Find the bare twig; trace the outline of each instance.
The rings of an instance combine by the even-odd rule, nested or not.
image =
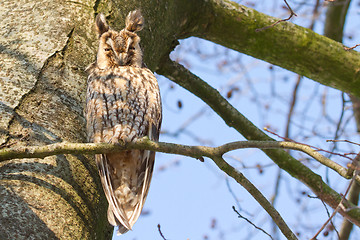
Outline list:
[[[236,209],[235,206],[232,206],[233,211],[238,215],[238,218],[242,218],[243,219],[253,226],[255,228],[261,231],[265,234],[271,238],[269,239],[273,239],[273,237],[263,229],[257,226],[248,219],[240,214]]]
[[[352,161],[354,159],[348,156],[349,155],[353,154],[345,154],[337,153],[323,149],[307,144],[302,144],[314,149],[319,152],[323,152],[328,153],[332,155],[335,155],[346,158]],[[264,130],[282,139],[287,142],[299,143],[289,138],[283,137],[276,133],[272,131],[267,128],[264,128]],[[327,140],[327,142],[330,142],[335,140]]]
[[[332,219],[340,209],[340,208],[344,208],[343,203],[350,188],[354,181],[354,177],[350,182],[340,202],[336,208],[333,212],[332,214],[323,225],[318,231],[311,239],[312,240],[316,240],[318,235],[319,235],[326,226]]]
[[[229,191],[231,195],[235,201],[237,206],[240,212],[241,211],[245,213],[250,216],[254,216],[249,212],[247,211],[242,208],[241,207],[239,203],[239,201],[237,197],[233,191],[231,187],[229,182],[229,178],[226,178],[226,184]]]
[[[289,138],[290,136],[290,131],[291,119],[293,115],[294,109],[296,103],[298,90],[301,82],[302,76],[300,75],[297,76],[297,81],[293,90],[292,99],[291,98],[290,108],[288,113],[286,127],[285,134],[285,138]]]
[[[274,135],[285,141],[291,142],[295,142],[295,141],[289,138],[285,137],[283,137],[273,131],[272,132],[269,128],[265,127],[264,126],[263,130],[272,134],[273,135]]]
[[[338,121],[337,121],[335,133],[334,138],[334,140],[337,140],[339,138],[341,125],[343,121],[345,110],[345,99],[344,92],[341,93],[342,99],[342,104],[340,116]],[[336,149],[337,148],[336,143],[335,141],[332,150],[330,151],[330,155],[328,157],[329,159],[330,157]]]
[[[321,199],[320,200],[324,207],[326,211],[328,218],[332,217],[331,216],[328,208],[325,202]],[[336,232],[339,237],[339,234],[335,227],[335,225],[331,219],[330,222],[330,223]]]
[[[354,49],[359,46],[360,46],[360,44],[356,44],[355,46],[349,47],[344,47],[344,50],[348,51]]]
[[[349,143],[360,146],[360,144],[355,142],[353,142],[349,140],[325,140],[328,142],[344,142]]]
[[[229,181],[229,178],[226,178],[226,183],[228,190],[235,201],[237,206],[240,211],[242,211],[242,209],[239,203],[239,201],[235,194],[231,188]],[[248,212],[247,214],[249,214]]]
[[[287,2],[288,1],[284,0],[285,3],[290,12],[290,16],[288,18],[282,19],[279,20],[272,24],[268,26],[266,26],[262,28],[257,29],[254,31],[259,32],[265,30],[269,28],[273,27],[281,22],[284,22],[290,20],[293,16],[297,16],[296,13],[295,13]]]
[[[316,19],[318,19],[319,14],[320,0],[317,0],[315,6],[313,10],[313,14],[311,24],[310,23],[309,29],[314,30],[315,23]]]
[[[157,225],[158,231],[163,240],[167,240],[164,236],[161,230],[161,228],[160,224]]]

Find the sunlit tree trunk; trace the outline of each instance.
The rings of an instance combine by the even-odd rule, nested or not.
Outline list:
[[[96,37],[92,31],[94,12],[93,5],[95,1],[70,2],[58,1],[16,1],[4,0],[0,5],[1,23],[0,38],[0,130],[2,147],[29,145],[42,145],[61,141],[78,142],[86,141],[83,112],[86,84],[86,77],[83,70],[94,58]],[[92,157],[80,155],[60,155],[43,159],[13,160],[0,163],[0,239],[110,239],[113,231],[106,218],[107,204],[97,174],[97,170]]]

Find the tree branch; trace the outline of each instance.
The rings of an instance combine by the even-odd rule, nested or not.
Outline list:
[[[182,155],[195,158],[209,157],[210,158],[221,156],[226,153],[234,150],[248,148],[271,149],[289,149],[302,151],[315,159],[321,163],[337,172],[342,176],[346,178],[350,178],[353,176],[347,176],[347,169],[325,157],[309,146],[304,144],[286,141],[239,141],[227,143],[217,147],[193,146],[161,142],[154,142],[145,137],[135,142],[113,144],[109,143],[77,143],[63,142],[42,146],[24,146],[0,149],[0,162],[3,161],[18,158],[43,158],[49,156],[63,154],[93,154],[110,153],[133,149],[140,149],[166,153]]]
[[[242,173],[238,171],[230,165],[221,157],[214,157],[213,160],[217,166],[235,180],[249,192],[264,209],[271,217],[276,224],[287,239],[297,239],[296,235],[292,232],[275,208],[273,206],[262,194]]]
[[[183,66],[170,60],[167,55],[165,56],[159,69],[157,72],[165,76],[194,94],[201,99],[215,111],[225,122],[228,126],[232,127],[249,140],[274,141],[273,139],[268,136],[259,129],[234,108],[226,99],[222,97],[218,91],[213,88],[201,79],[193,74]],[[337,207],[341,200],[341,195],[328,186],[320,177],[290,155],[284,151],[279,149],[265,149],[264,151],[278,166],[286,171],[291,175],[305,184],[321,199],[334,209]],[[343,211],[341,208],[339,212],[340,213],[351,221],[360,226],[360,210],[356,210],[350,202],[344,200],[344,205],[351,209],[350,211]]]
[[[263,229],[257,226],[248,219],[240,214],[239,211],[236,210],[235,206],[232,206],[233,211],[239,216],[237,217],[243,219],[255,228],[260,231],[261,231],[268,236],[269,236],[269,238],[273,240],[274,238],[268,233]]]
[[[194,31],[190,35],[202,38],[251,56],[281,67],[324,84],[355,95],[360,97],[360,76],[358,72],[358,62],[360,62],[360,54],[355,51],[345,51],[342,44],[305,28],[286,21],[280,23],[271,28],[258,32],[255,30],[270,25],[279,20],[278,19],[259,12],[255,10],[227,0],[211,0],[206,2],[202,16],[204,20],[200,21],[197,28],[193,27]]]
[[[96,154],[116,152],[133,149],[141,149],[172,154],[176,154],[201,159],[204,157],[208,157],[212,159],[234,150],[248,148],[271,149],[288,149],[301,151],[307,154],[322,164],[332,169],[344,178],[349,179],[353,176],[348,173],[354,172],[347,169],[327,158],[309,146],[304,144],[286,141],[238,141],[225,144],[217,147],[195,146],[184,145],[171,143],[157,142],[150,141],[148,138],[143,138],[135,142],[114,144],[106,143],[74,143],[64,142],[41,146],[25,146],[1,149],[0,152],[0,162],[7,160],[19,158],[43,158],[49,156],[63,154]],[[360,184],[360,176],[356,176],[355,180]]]
[[[261,31],[265,30],[274,26],[282,22],[289,21],[293,16],[297,16],[297,14],[295,13],[287,2],[288,1],[284,0],[285,3],[287,7],[290,12],[290,16],[284,19],[277,20],[276,22],[268,26],[258,29],[254,30],[258,32]]]

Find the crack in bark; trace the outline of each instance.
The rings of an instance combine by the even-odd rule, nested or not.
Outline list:
[[[9,142],[11,140],[10,135],[10,130],[15,120],[15,119],[19,117],[18,111],[17,111],[21,106],[26,98],[30,95],[35,92],[39,84],[44,73],[53,60],[54,59],[55,59],[59,56],[63,59],[69,46],[71,43],[73,36],[75,28],[76,27],[73,27],[67,36],[68,38],[64,46],[61,50],[57,51],[51,55],[45,60],[43,65],[36,77],[36,81],[32,88],[27,92],[23,94],[19,100],[17,105],[13,108],[11,109],[12,113],[12,116],[7,125],[6,131],[4,134],[4,141],[0,146],[1,147],[6,146]]]

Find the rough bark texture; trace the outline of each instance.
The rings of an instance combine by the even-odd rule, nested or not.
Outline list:
[[[38,1],[5,1],[0,4],[1,25],[0,36],[0,143],[6,146],[31,145],[40,145],[63,141],[80,142],[85,141],[85,135],[83,111],[86,83],[86,77],[82,69],[94,58],[95,42],[96,38],[92,31],[94,11],[94,1],[69,2],[48,0]],[[107,204],[100,185],[96,167],[91,158],[84,156],[60,155],[43,159],[15,160],[5,162],[0,164],[0,239],[104,239],[112,236],[112,229],[108,224],[106,218]]]

